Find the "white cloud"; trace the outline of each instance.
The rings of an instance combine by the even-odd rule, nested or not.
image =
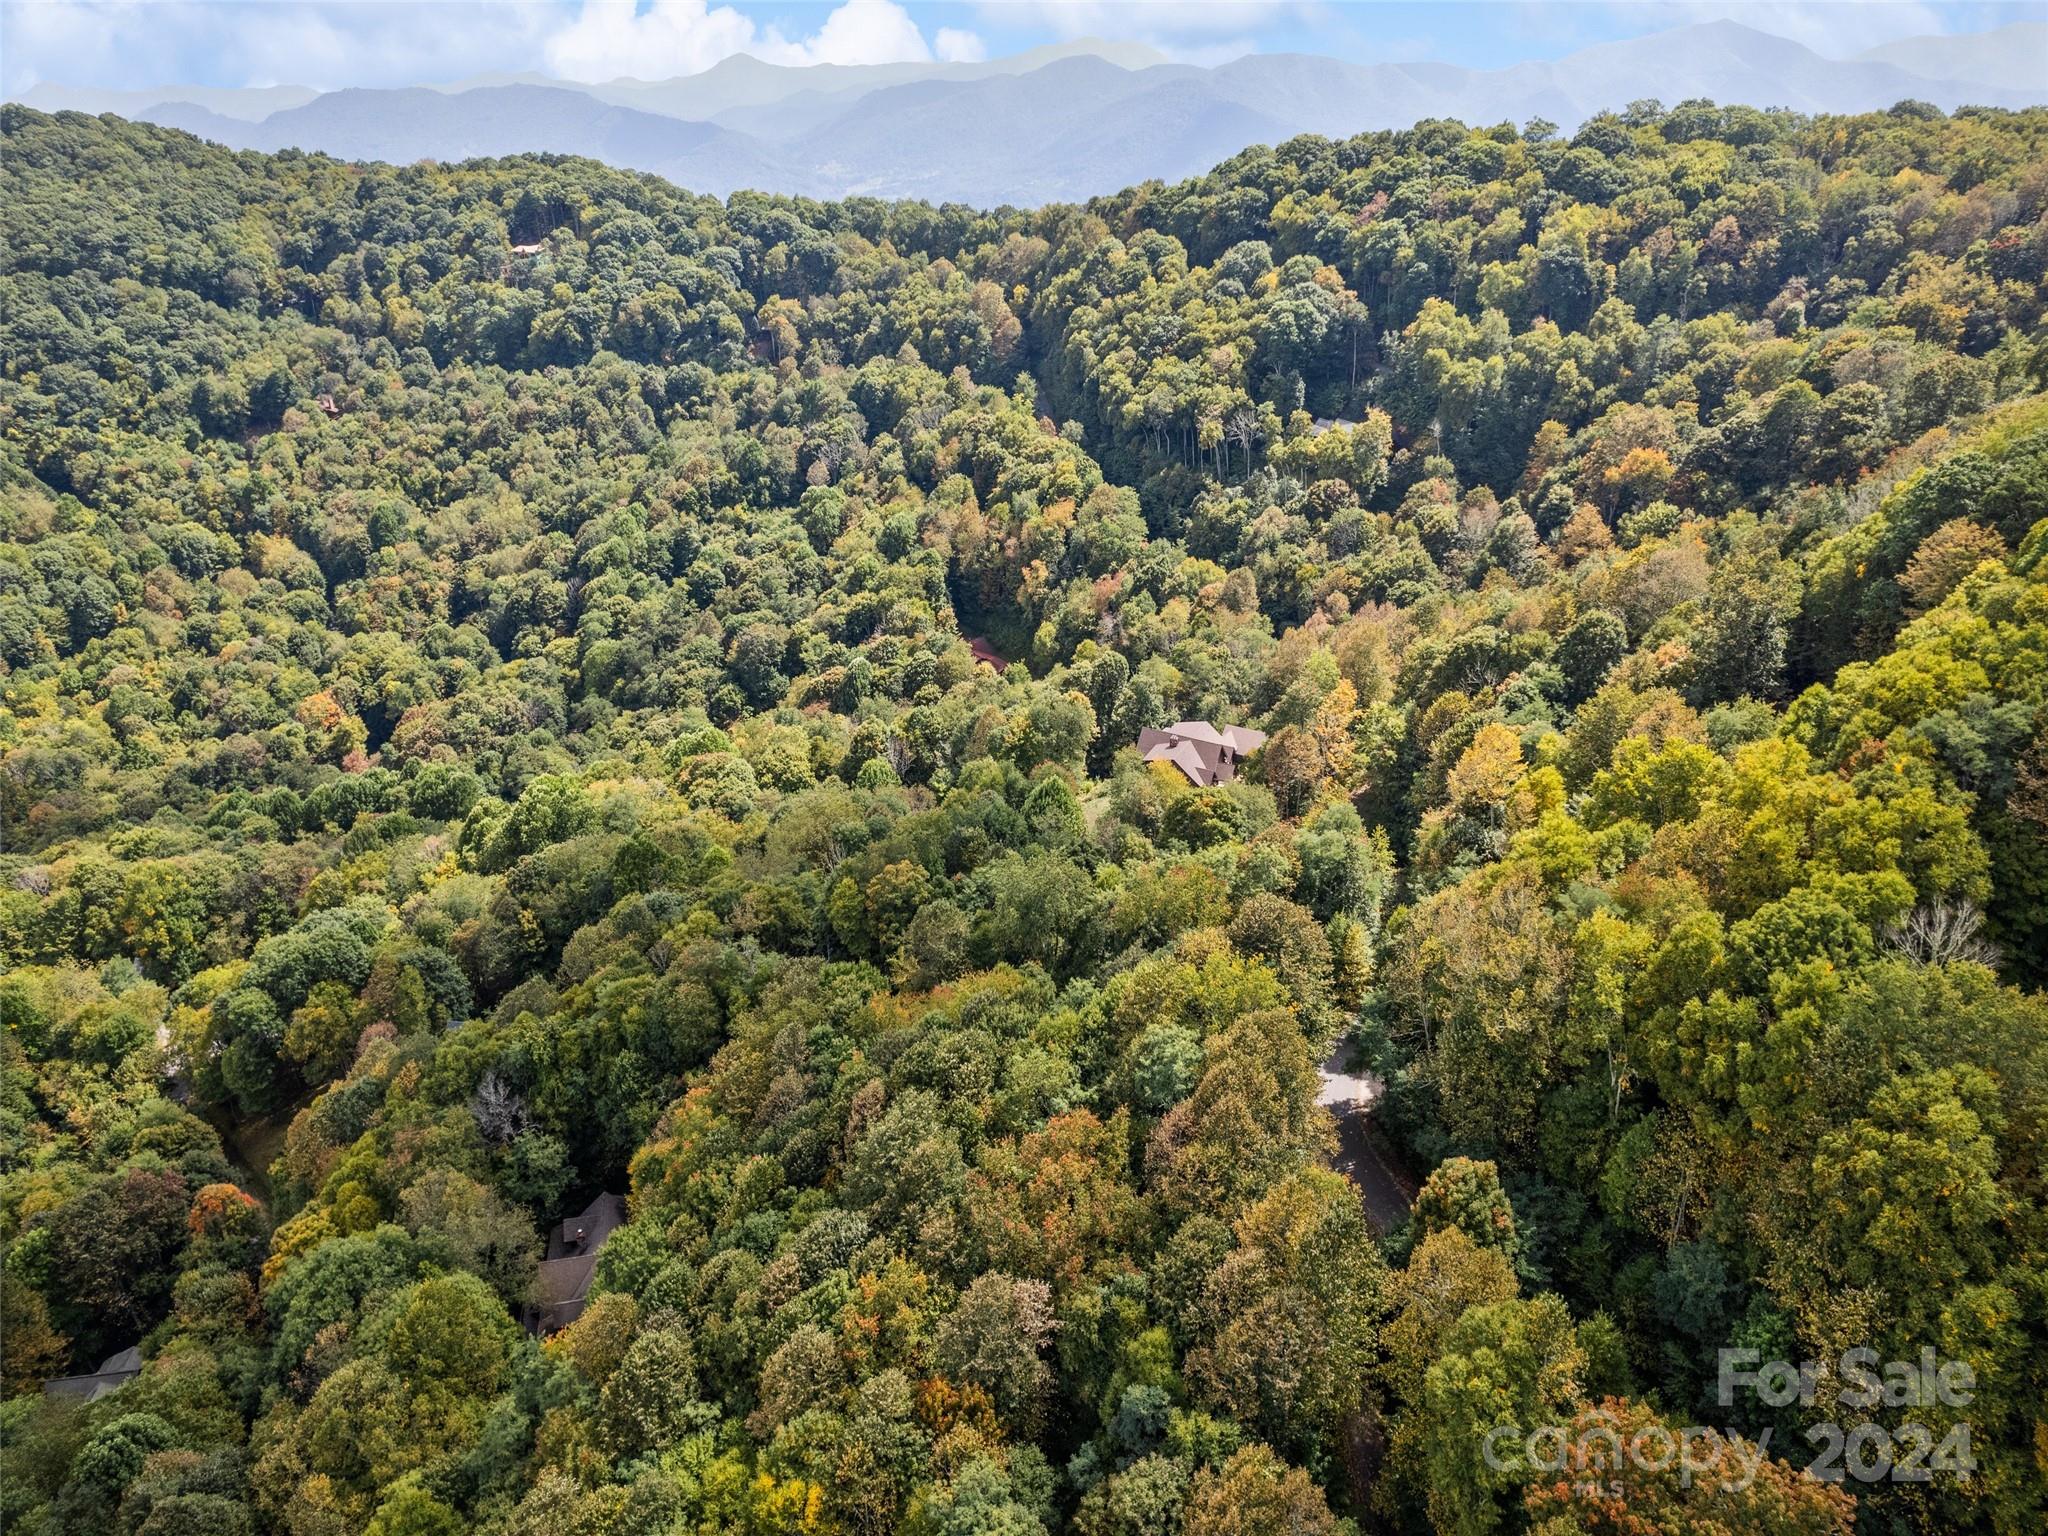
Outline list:
[[[558,76],[587,81],[602,81],[621,76],[654,79],[700,71],[757,43],[758,35],[753,20],[728,6],[709,7],[705,0],[656,0],[647,10],[636,12],[633,5],[587,0],[576,17],[549,37],[544,48],[547,67]]]
[[[987,45],[979,35],[969,31],[950,27],[938,29],[933,40],[934,53],[940,60],[951,63],[971,63],[983,61],[987,56]]]
[[[598,82],[624,75],[650,79],[700,72],[728,56],[744,52],[771,63],[787,65],[926,62],[935,56],[916,23],[896,0],[845,0],[826,15],[815,34],[791,39],[774,27],[763,27],[731,5],[711,5],[708,0],[655,0],[643,10],[628,0],[585,0],[578,13],[546,40],[545,55],[549,71],[563,78]],[[945,28],[939,35],[941,57],[983,57],[986,48],[975,34]]]
[[[816,31],[791,35],[719,0],[547,0],[85,0],[0,0],[0,85],[15,93],[44,80],[108,90],[184,85],[244,86],[289,83],[324,89],[451,82],[481,74],[542,69],[558,77],[596,82],[627,75],[648,79],[698,72],[740,51],[785,65],[980,59],[987,49],[975,32],[943,28],[933,48],[899,0],[844,0],[818,15]]]
[[[983,59],[989,50],[978,32],[948,25],[926,37],[900,0],[764,1],[758,9],[805,16],[802,26],[759,22],[735,0],[0,0],[0,85],[17,92],[43,79],[104,89],[142,89],[170,83],[220,85],[395,86],[536,68],[573,79],[654,78],[699,71],[738,51],[783,64]],[[1448,24],[1498,27],[1512,36],[1543,39],[1542,56],[1618,35],[1632,35],[1714,19],[1733,19],[1841,58],[1899,38],[1964,30],[2012,19],[2010,6],[1932,0],[1585,0],[1581,3],[1445,6]],[[1279,30],[1309,46],[1325,22],[1352,41],[1335,52],[1406,58],[1442,52],[1376,32],[1371,8],[1330,0],[959,0],[1008,35],[1096,36],[1147,42],[1176,58],[1210,64],[1252,50]]]
[[[537,3],[493,3],[487,26],[479,26],[480,6],[432,0],[406,4],[189,3],[179,0],[7,0],[0,8],[5,40],[5,84],[13,91],[42,79],[106,89],[144,88],[174,83],[253,85],[288,83],[325,87],[406,84],[454,79],[479,72],[530,67],[541,39],[560,16],[558,7]]]
[[[804,43],[782,45],[785,55],[773,62],[796,63],[866,64],[931,60],[931,52],[914,20],[893,0],[847,0],[829,14],[815,37]]]

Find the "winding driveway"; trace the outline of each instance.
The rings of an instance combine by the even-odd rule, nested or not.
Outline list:
[[[1321,1086],[1317,1101],[1330,1112],[1336,1124],[1339,1148],[1330,1165],[1350,1180],[1357,1189],[1369,1224],[1382,1236],[1407,1218],[1414,1194],[1413,1185],[1396,1171],[1374,1144],[1369,1134],[1370,1111],[1385,1089],[1383,1081],[1375,1074],[1354,1075],[1347,1070],[1345,1042],[1339,1041],[1320,1069]]]

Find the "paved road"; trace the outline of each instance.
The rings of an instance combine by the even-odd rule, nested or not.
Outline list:
[[[1329,1110],[1336,1123],[1339,1149],[1331,1164],[1357,1187],[1369,1223],[1381,1235],[1407,1218],[1414,1194],[1413,1185],[1391,1166],[1369,1135],[1371,1109],[1384,1090],[1384,1083],[1374,1074],[1353,1075],[1346,1067],[1347,1048],[1341,1041],[1321,1068],[1322,1086],[1317,1100]]]

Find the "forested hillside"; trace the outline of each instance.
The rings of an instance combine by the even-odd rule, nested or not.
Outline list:
[[[1032,213],[689,194],[656,180],[549,157],[397,168],[229,152],[116,119],[0,111],[0,1304],[0,1525],[23,1536],[630,1536],[907,1531],[911,1536],[2034,1532],[2048,1501],[2048,401],[2048,112],[1803,119],[1693,103],[1597,118],[1576,135],[1452,124],[1249,151],[1200,179]],[[1969,1405],[1874,1405],[1863,1444],[1964,1437],[1974,1473],[1827,1485],[1802,1473],[1833,1405],[1717,1393],[1717,1350],[1830,1363],[1851,1347],[1970,1366]],[[1770,1445],[1750,1482],[1629,1469],[1625,1489],[1486,1447],[1495,1428],[1713,1425]],[[1334,1156],[1315,1067],[1345,1040],[1387,1082],[1378,1133],[1425,1181],[1410,1222],[1376,1234]],[[606,1190],[628,1198],[581,1318],[539,1341],[523,1330],[546,1234]],[[1133,750],[1139,730],[1186,718],[1269,733],[1234,783],[1203,788]],[[135,1344],[140,1374],[89,1403],[39,1390]]]

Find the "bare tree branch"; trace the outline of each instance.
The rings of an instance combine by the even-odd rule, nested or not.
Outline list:
[[[1920,906],[1885,932],[1886,945],[1895,953],[1920,965],[1940,965],[1964,961],[1995,968],[2003,958],[1996,945],[1980,936],[1984,916],[1970,901],[1944,899]]]

